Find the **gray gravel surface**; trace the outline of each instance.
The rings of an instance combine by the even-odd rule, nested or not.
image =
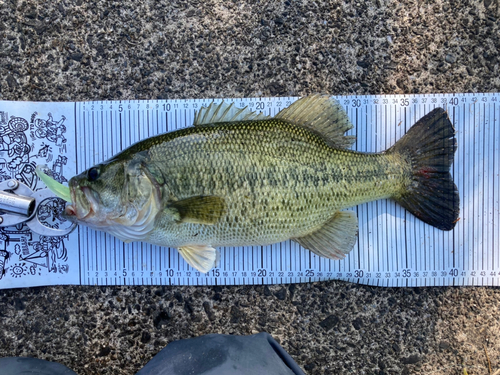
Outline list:
[[[365,1],[310,0],[262,1],[167,1],[0,0],[0,99],[50,101],[303,95],[315,92],[335,94],[372,94],[499,91],[499,30],[500,4],[498,0],[416,1],[369,0]],[[440,288],[384,289],[333,281],[303,285],[227,287],[48,287],[0,291],[0,356],[32,356],[62,363],[81,374],[133,374],[171,341],[211,333],[249,334],[264,331],[271,333],[308,374],[464,374],[491,374],[500,368],[500,322],[496,288]]]

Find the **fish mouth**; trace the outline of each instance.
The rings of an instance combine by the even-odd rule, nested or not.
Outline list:
[[[72,204],[68,204],[65,208],[65,216],[71,221],[83,221],[87,220],[96,214],[98,205],[98,202],[92,191],[89,187],[85,186],[78,186],[70,181],[70,192]]]

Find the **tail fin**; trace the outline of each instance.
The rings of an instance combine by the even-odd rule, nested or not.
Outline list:
[[[422,118],[393,146],[386,152],[391,153],[400,153],[410,160],[412,167],[412,175],[406,191],[400,196],[395,198],[401,205],[421,220],[441,230],[452,230],[458,220],[459,210],[459,196],[457,188],[453,181],[449,172],[457,146],[454,129],[444,109],[436,108]]]

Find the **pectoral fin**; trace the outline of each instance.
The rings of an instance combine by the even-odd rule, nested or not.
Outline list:
[[[225,202],[223,198],[212,196],[196,196],[170,203],[166,209],[172,212],[177,221],[184,223],[205,224],[212,225],[218,222],[218,221],[225,212]]]
[[[219,251],[212,247],[208,245],[189,245],[178,248],[179,252],[190,266],[196,269],[201,272],[206,273],[212,268],[217,267],[220,257]]]
[[[356,215],[353,211],[338,211],[325,225],[318,230],[306,236],[299,238],[293,238],[293,240],[305,248],[313,252],[322,257],[333,259],[342,259],[351,251],[356,241],[358,232],[358,221]]]

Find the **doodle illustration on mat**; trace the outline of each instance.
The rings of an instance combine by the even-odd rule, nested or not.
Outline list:
[[[35,170],[36,164],[45,164],[50,165],[54,179],[62,183],[67,182],[63,172],[68,159],[60,154],[66,154],[66,127],[64,123],[67,117],[61,116],[56,122],[50,112],[44,117],[35,112],[30,117],[29,123],[25,117],[9,116],[7,112],[0,111],[0,182],[11,179],[15,179],[27,185],[34,191],[38,190]],[[24,223],[9,227],[0,227],[0,280],[6,277],[19,278],[27,275],[40,276],[48,272],[57,273],[67,273],[69,269],[67,262],[67,253],[65,241],[69,236],[57,237],[40,236],[31,232]],[[51,228],[58,228],[65,225],[66,221],[62,216],[64,209],[64,202],[56,197],[44,201],[40,204],[37,214],[41,224]],[[54,154],[58,155],[54,161]]]

